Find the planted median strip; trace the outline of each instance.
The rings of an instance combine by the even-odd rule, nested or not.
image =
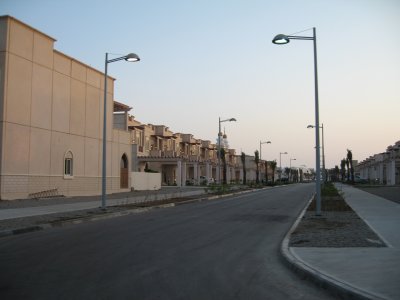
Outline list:
[[[322,195],[321,204],[322,216],[315,216],[315,199],[311,202],[304,215],[297,227],[291,234],[289,245],[291,247],[327,247],[331,248],[352,247],[387,247],[375,233],[353,210],[345,201],[332,183],[326,183],[322,189]]]

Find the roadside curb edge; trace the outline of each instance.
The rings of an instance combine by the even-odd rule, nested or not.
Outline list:
[[[263,188],[261,189],[248,190],[219,195],[216,195],[208,197],[202,197],[198,199],[192,199],[184,201],[176,202],[148,207],[142,208],[137,208],[118,212],[110,213],[103,215],[94,216],[86,217],[81,217],[69,220],[62,221],[51,223],[47,223],[12,229],[0,230],[0,238],[8,236],[15,235],[37,231],[39,231],[51,228],[60,227],[68,225],[72,225],[95,221],[108,219],[127,215],[136,213],[140,213],[156,209],[163,208],[173,207],[186,204],[205,201],[214,200],[230,196],[253,192],[263,190],[268,188]]]

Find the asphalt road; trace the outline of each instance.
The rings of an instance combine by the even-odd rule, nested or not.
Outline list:
[[[153,210],[145,213],[95,222],[52,229],[0,239],[0,299],[9,299],[207,299],[335,299],[325,291],[302,279],[284,264],[279,254],[280,243],[311,195],[314,184],[301,184],[250,193],[224,199],[191,204],[170,208]]]

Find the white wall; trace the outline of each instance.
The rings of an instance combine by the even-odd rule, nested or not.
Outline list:
[[[161,187],[161,173],[157,173],[135,172],[131,172],[131,187],[135,190],[159,190]]]

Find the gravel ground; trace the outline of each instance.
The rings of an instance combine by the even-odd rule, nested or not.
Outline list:
[[[290,239],[289,246],[296,247],[328,247],[332,248],[353,247],[387,247],[375,233],[353,210],[344,200],[339,194],[322,197],[321,206],[321,216],[315,216],[316,205],[315,200],[311,201],[304,215],[296,228],[292,234]]]
[[[364,221],[353,211],[336,211],[324,212],[319,218],[313,211],[307,211],[300,222],[296,229],[291,236],[289,246],[294,247],[328,247],[332,248],[353,247],[384,247],[386,246]]]

